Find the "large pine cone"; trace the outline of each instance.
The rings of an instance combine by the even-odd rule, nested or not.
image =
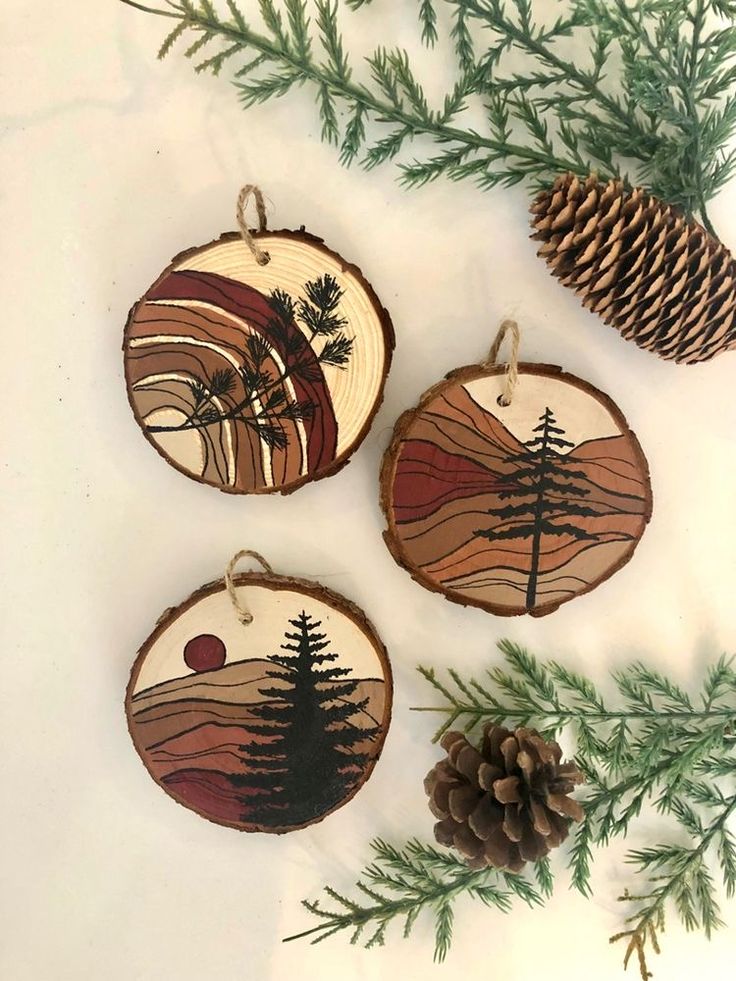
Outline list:
[[[619,181],[599,182],[594,175],[583,181],[570,174],[559,177],[552,188],[541,193],[531,205],[533,238],[543,243],[538,251],[556,277],[583,297],[583,303],[629,339],[662,357],[684,363],[703,362],[736,345],[736,263],[730,252],[703,228],[642,189],[629,190]]]
[[[582,820],[583,813],[580,803],[567,796],[584,778],[574,763],[561,763],[561,750],[556,742],[547,742],[534,730],[519,728],[514,732],[490,723],[485,728],[480,751],[468,742],[462,733],[454,731],[445,734],[440,743],[449,755],[431,770],[424,783],[431,811],[440,820],[435,826],[435,837],[439,843],[457,848],[465,857],[470,868],[490,866],[518,873],[527,862],[537,861],[566,840],[572,820]]]

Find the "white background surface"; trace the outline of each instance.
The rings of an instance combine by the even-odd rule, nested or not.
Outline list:
[[[420,779],[438,756],[429,741],[434,718],[409,714],[409,706],[433,701],[414,666],[452,663],[467,673],[496,662],[494,642],[505,635],[605,679],[606,671],[641,656],[689,685],[722,650],[736,650],[734,497],[736,490],[734,353],[705,366],[677,368],[627,345],[550,278],[529,240],[524,190],[483,194],[468,184],[439,183],[411,194],[397,187],[391,167],[368,174],[340,169],[333,149],[322,146],[309,92],[243,114],[227,79],[197,78],[180,56],[155,63],[163,24],[114,2],[3,0],[0,133],[3,320],[2,675],[2,867],[0,976],[10,981],[176,979],[403,978],[606,981],[620,977],[621,949],[606,945],[621,923],[615,899],[629,879],[615,849],[596,858],[594,903],[569,892],[561,859],[556,896],[544,913],[517,907],[510,917],[465,902],[459,906],[453,951],[444,967],[431,966],[431,923],[421,919],[408,943],[394,929],[384,950],[363,951],[337,937],[318,947],[279,943],[285,934],[314,925],[298,903],[326,882],[346,887],[369,857],[368,839],[432,835]],[[141,436],[125,401],[119,345],[128,308],[176,253],[232,228],[235,195],[244,181],[257,181],[267,190],[272,227],[305,225],[362,268],[393,315],[399,344],[383,407],[367,441],[346,470],[289,498],[237,499],[197,485],[165,465]],[[604,586],[541,621],[504,621],[450,604],[414,584],[392,561],[382,541],[376,473],[395,418],[448,370],[484,356],[500,316],[512,313],[524,325],[523,357],[560,364],[609,392],[623,409],[649,456],[655,493],[655,516],[632,562]],[[169,800],[148,777],[131,746],[123,715],[123,693],[134,655],[162,611],[221,573],[229,556],[240,547],[258,548],[282,572],[319,579],[363,605],[390,649],[396,678],[395,720],[375,775],[352,803],[320,825],[284,838],[245,835],[207,823]],[[736,951],[736,904],[724,905],[730,926],[711,941],[685,934],[672,917],[655,978],[727,977]],[[416,42],[415,3],[384,2],[379,27],[401,43]],[[736,246],[735,187],[713,205],[712,214],[726,241]],[[365,42],[377,20],[370,9],[345,17]]]

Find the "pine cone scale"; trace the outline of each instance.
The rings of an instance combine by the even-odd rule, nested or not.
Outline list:
[[[511,735],[510,731],[500,726],[494,726],[485,728],[481,753],[485,759],[497,765],[503,766],[503,759],[500,752],[501,745],[506,738]]]
[[[514,805],[508,803],[505,807],[504,819],[502,825],[504,832],[509,840],[514,843],[518,843],[522,837],[524,828],[521,815],[519,809]]]
[[[456,848],[472,869],[488,865],[517,873],[528,862],[537,861],[566,838],[572,821],[582,818],[582,807],[568,795],[584,778],[573,762],[562,763],[562,749],[554,742],[546,742],[536,731],[521,727],[513,732],[500,726],[488,725],[484,730],[480,748],[473,747],[460,732],[448,732],[440,742],[447,755],[428,773],[424,783],[431,811],[438,819],[435,829],[436,840],[441,844]]]
[[[492,788],[495,797],[501,804],[521,803],[522,799],[519,786],[519,779],[514,776],[509,776],[495,781]]]
[[[486,842],[491,834],[499,828],[502,823],[504,814],[503,808],[489,795],[485,794],[480,800],[468,818],[468,824],[479,839]]]
[[[450,816],[458,823],[462,823],[467,817],[469,811],[477,805],[478,799],[478,792],[471,786],[461,784],[450,790],[448,797],[448,807]]]
[[[444,819],[435,824],[434,831],[437,842],[443,845],[450,847],[454,846],[454,837],[457,826],[455,822],[451,819]]]
[[[536,834],[532,828],[525,828],[522,838],[519,844],[519,852],[522,859],[529,862],[535,862],[549,853],[549,849],[542,837]]]
[[[475,748],[466,743],[460,749],[455,755],[455,759],[452,758],[452,751],[450,757],[452,763],[462,775],[472,780],[477,778],[478,769],[483,762],[483,758]]]
[[[499,767],[485,762],[479,767],[478,774],[478,781],[481,789],[488,791],[492,790],[495,782],[503,776],[503,770]]]
[[[502,756],[504,768],[508,772],[512,770],[516,763],[519,747],[516,739],[512,734],[503,741],[500,747],[500,751]]]
[[[556,813],[560,815],[572,818],[573,820],[580,821],[583,817],[583,811],[581,805],[577,802],[561,794],[548,794],[546,802],[548,807]]]
[[[552,826],[549,821],[544,807],[539,802],[532,799],[530,803],[530,808],[533,820],[533,824],[534,828],[538,833],[548,837],[552,834]]]

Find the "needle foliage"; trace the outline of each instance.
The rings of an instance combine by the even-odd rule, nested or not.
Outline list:
[[[350,898],[328,885],[324,890],[331,906],[322,906],[319,901],[304,901],[304,907],[320,921],[316,926],[287,938],[288,941],[310,937],[313,944],[339,932],[348,932],[351,944],[362,942],[366,948],[384,945],[387,927],[394,922],[399,923],[404,938],[408,938],[420,913],[427,910],[435,916],[435,961],[443,961],[451,947],[454,917],[454,903],[462,894],[505,913],[511,911],[515,898],[531,906],[542,905],[552,886],[551,874],[546,860],[536,866],[536,883],[522,875],[499,872],[494,869],[472,870],[452,853],[412,838],[400,849],[377,838],[370,844],[375,858],[362,872],[356,884],[356,895]]]
[[[643,979],[650,977],[646,955],[657,951],[667,912],[674,913],[688,930],[702,929],[708,936],[722,924],[717,882],[720,878],[729,898],[736,892],[736,674],[732,660],[722,658],[708,670],[700,691],[694,696],[665,676],[638,662],[612,675],[614,700],[605,698],[591,680],[553,661],[543,664],[521,646],[503,640],[499,645],[505,664],[490,668],[482,679],[466,678],[452,668],[442,680],[433,669],[418,669],[440,699],[438,705],[417,710],[444,715],[434,741],[449,729],[461,729],[471,736],[487,723],[534,727],[546,738],[562,739],[574,749],[574,756],[587,781],[582,800],[584,815],[566,851],[571,884],[584,895],[590,895],[594,851],[635,832],[636,821],[645,809],[661,815],[662,842],[627,852],[633,889],[620,897],[624,908],[622,928],[610,941],[625,944],[625,965],[634,957]],[[455,854],[412,840],[401,848],[373,841],[374,860],[361,873],[354,898],[327,887],[328,907],[308,900],[304,905],[320,922],[297,937],[310,936],[313,943],[345,930],[353,943],[363,940],[368,947],[383,943],[388,926],[396,920],[407,935],[422,910],[434,914],[436,935],[435,958],[442,961],[451,945],[453,908],[460,897],[475,899],[506,913],[516,898],[537,906],[552,892],[553,868],[547,860],[534,867],[535,880],[491,870],[471,871]]]
[[[526,181],[533,189],[546,185],[560,172],[617,176],[640,184],[710,227],[705,204],[734,174],[736,154],[727,148],[736,128],[736,3],[731,0],[565,0],[552,4],[522,0],[416,0],[421,38],[437,52],[437,70],[445,74],[445,49],[451,49],[457,68],[444,95],[431,105],[418,70],[406,52],[387,43],[360,57],[348,55],[341,33],[342,17],[381,17],[381,4],[370,0],[312,0],[164,0],[160,9],[130,0],[120,1],[173,22],[158,55],[163,58],[180,42],[199,72],[219,73],[228,65],[244,107],[287,95],[294,87],[309,86],[318,108],[322,139],[337,146],[343,165],[358,160],[368,169],[396,158],[404,184],[417,186],[441,176],[473,180],[484,188]]]

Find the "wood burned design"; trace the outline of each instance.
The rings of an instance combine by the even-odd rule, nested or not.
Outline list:
[[[585,383],[552,367],[522,365],[512,404],[504,407],[498,401],[503,389],[503,369],[466,368],[456,372],[427,395],[419,407],[400,420],[383,469],[383,503],[390,526],[386,538],[395,556],[423,584],[446,593],[453,600],[480,606],[502,615],[547,613],[606,579],[629,559],[651,515],[651,491],[647,464],[637,440],[610,399]]]
[[[249,574],[235,578],[239,596],[255,616],[248,628],[238,622],[222,583],[205,588],[167,618],[144,647],[134,667],[126,701],[130,731],[138,751],[151,775],[173,798],[212,821],[251,831],[286,831],[313,823],[352,797],[369,776],[382,747],[390,717],[391,675],[384,649],[359,610],[327,590],[293,580]]]
[[[225,236],[215,244],[180,256],[133,309],[125,334],[125,366],[130,402],[146,436],[171,463],[192,477],[231,492],[291,491],[306,481],[336,472],[363,438],[380,401],[394,341],[388,317],[356,268],[347,265],[307,233],[266,232],[256,235],[272,257],[267,266],[259,266],[238,236]]]

